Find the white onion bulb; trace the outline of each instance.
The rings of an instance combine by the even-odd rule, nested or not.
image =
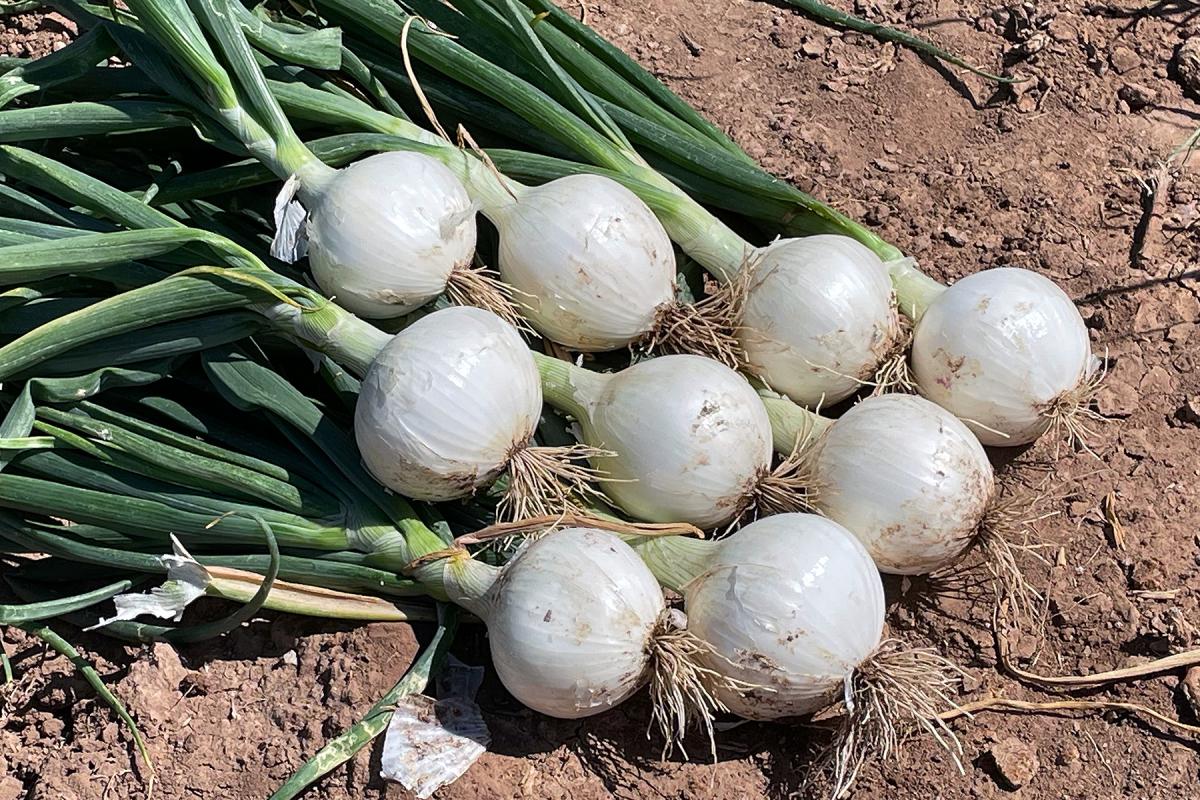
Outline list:
[[[840,695],[857,668],[878,647],[884,623],[884,593],[879,573],[860,542],[837,523],[819,516],[793,513],[764,517],[716,544],[704,572],[684,587],[689,631],[709,644],[715,651],[705,659],[709,667],[731,678],[761,688],[740,692],[718,688],[719,698],[734,714],[753,719],[776,719],[815,712]]]
[[[521,191],[516,201],[486,211],[500,231],[499,268],[503,280],[517,290],[514,297],[535,329],[551,340],[578,351],[603,351],[621,348],[642,340],[654,330],[659,310],[675,299],[675,259],[670,238],[647,205],[623,185],[601,175],[570,175]]]
[[[931,303],[916,328],[911,355],[912,369],[923,394],[963,420],[985,445],[1015,446],[1033,441],[1051,426],[1051,413],[1056,402],[1076,403],[1072,396],[1088,382],[1099,364],[1091,352],[1088,332],[1074,303],[1056,284],[1035,272],[1014,268],[997,268],[970,275],[950,286]]]
[[[595,529],[573,528],[554,532],[525,546],[502,570],[480,601],[460,601],[487,622],[491,654],[498,674],[507,689],[523,704],[556,718],[578,718],[597,714],[620,703],[646,683],[651,665],[650,645],[666,609],[661,588],[635,552],[615,535]]]
[[[542,396],[537,366],[514,327],[488,311],[471,307],[449,307],[425,316],[392,338],[372,363],[363,382],[355,411],[355,437],[367,468],[382,484],[410,498],[439,501],[466,496],[495,479],[505,468],[514,451],[525,446],[533,434],[542,409]]]
[[[630,515],[651,522],[686,522],[707,529],[736,519],[760,479],[771,469],[772,442],[770,421],[757,394],[741,375],[716,361],[694,355],[672,355],[647,360],[605,377],[582,398],[587,418],[580,421],[586,444],[616,453],[594,464],[607,477],[600,481],[605,494]]]
[[[928,573],[955,562],[973,542],[994,494],[994,472],[980,443],[970,430],[947,410],[919,397],[895,394],[867,398],[837,419],[819,440],[812,455],[813,475],[818,487],[815,504],[820,511],[852,532],[864,545],[881,571],[908,575]]]
[[[832,403],[847,397],[873,376],[880,363],[895,348],[899,328],[888,271],[880,259],[870,250],[850,237],[827,234],[780,241],[765,248],[753,264],[754,274],[747,294],[739,339],[745,351],[750,370],[773,389],[806,406]]]
[[[376,154],[339,170],[313,194],[316,201],[310,202],[307,227],[310,267],[318,285],[340,305],[353,313],[370,318],[389,318],[404,315],[442,294],[453,271],[470,265],[476,244],[475,210],[465,188],[447,167],[425,154],[398,151]]]

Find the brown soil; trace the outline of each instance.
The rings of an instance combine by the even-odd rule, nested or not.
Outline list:
[[[1065,1],[1004,7],[957,1],[858,2],[868,17],[918,27],[981,65],[996,67],[1004,59],[1031,80],[1004,92],[858,35],[839,34],[761,0],[588,0],[589,19],[728,131],[763,164],[875,226],[939,277],[950,279],[993,265],[1025,265],[1058,280],[1079,303],[1110,371],[1097,403],[1106,418],[1090,441],[1095,454],[1055,452],[1046,444],[1015,456],[1005,480],[1043,487],[1054,515],[1038,523],[1045,563],[1026,557],[1036,583],[1049,587],[1053,616],[1046,642],[1015,636],[1014,656],[1023,666],[1054,674],[1117,668],[1200,644],[1200,506],[1200,397],[1196,221],[1200,216],[1200,177],[1186,169],[1155,193],[1148,182],[1165,157],[1200,121],[1200,107],[1186,95],[1171,64],[1177,46],[1200,28],[1193,2],[1157,2],[1140,17],[1113,5]],[[344,626],[273,616],[212,644],[134,649],[65,628],[132,708],[147,735],[159,772],[157,798],[263,797],[327,739],[364,712],[402,673],[417,649],[412,631],[402,625]],[[644,699],[583,723],[553,721],[522,709],[490,679],[481,695],[494,746],[456,785],[439,793],[445,798],[780,797],[799,791],[810,733],[799,727],[747,724],[720,735],[718,764],[661,762],[646,735]],[[914,740],[901,757],[868,767],[854,791],[857,797],[1175,798],[1195,795],[1200,773],[1197,745],[1126,715],[1030,716],[985,713],[953,724],[963,746],[963,775],[931,741]],[[0,800],[139,797],[144,791],[127,735],[61,658],[50,658],[30,639],[8,631],[4,643],[20,676],[0,714]],[[967,669],[963,700],[997,693],[1020,699],[1052,699],[997,672],[988,599],[933,593],[918,583],[896,601],[890,620],[894,634],[935,644]],[[313,798],[404,797],[402,789],[380,783],[377,750],[362,754],[310,793]],[[1143,703],[1171,717],[1196,722],[1174,674],[1078,695]],[[486,643],[464,634],[458,653],[473,664],[485,661]],[[1124,538],[1119,548],[1101,505],[1110,492]],[[29,31],[0,33],[0,46],[23,55]],[[60,35],[42,31],[28,50],[42,53]]]

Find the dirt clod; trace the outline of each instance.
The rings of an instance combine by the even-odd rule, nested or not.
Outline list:
[[[1141,66],[1142,62],[1140,57],[1130,48],[1122,45],[1114,48],[1111,53],[1109,60],[1112,67],[1118,74],[1124,74],[1133,70]]]
[[[1187,39],[1179,46],[1174,58],[1174,67],[1180,84],[1186,89],[1192,92],[1200,93],[1200,35],[1196,35]]]
[[[1125,83],[1118,89],[1118,97],[1128,105],[1131,111],[1138,111],[1157,102],[1158,94],[1154,89],[1138,83]]]
[[[1002,787],[1014,791],[1026,785],[1034,778],[1040,767],[1036,752],[1028,743],[1016,737],[1007,737],[992,746],[988,752]]]

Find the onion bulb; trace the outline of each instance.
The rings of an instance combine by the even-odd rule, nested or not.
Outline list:
[[[360,390],[354,418],[355,437],[365,464],[378,481],[402,495],[421,500],[442,501],[463,497],[491,484],[502,472],[510,472],[510,485],[501,510],[512,510],[517,517],[541,513],[562,513],[572,491],[582,490],[565,479],[578,470],[563,462],[561,448],[538,448],[530,445],[543,406],[537,364],[515,328],[489,311],[470,307],[450,307],[428,314],[390,339],[371,363]],[[566,453],[568,460],[587,454]],[[538,507],[545,500],[551,507]]]
[[[859,541],[836,522],[811,514],[782,514],[760,519],[712,546],[702,573],[682,587],[691,630],[715,650],[705,659],[711,668],[756,688],[743,692],[724,691],[717,696],[734,713],[753,719],[770,719],[807,714],[823,708],[839,695],[855,670],[879,645],[884,621],[884,593],[878,570]]]
[[[578,352],[600,352],[635,346],[669,352],[701,352],[735,365],[737,356],[730,310],[717,302],[690,304],[676,300],[676,265],[672,242],[651,209],[630,190],[609,177],[591,174],[565,176],[539,186],[527,187],[508,182],[510,195],[491,194],[482,209],[500,233],[498,266],[502,279],[515,290],[514,299],[533,328],[547,338]]]
[[[303,187],[304,203],[308,211],[306,227],[310,268],[320,288],[347,310],[367,318],[391,318],[407,314],[462,282],[477,290],[481,279],[471,269],[476,241],[475,209],[466,191],[454,174],[436,159],[414,152],[385,152],[365,158]],[[484,299],[494,303],[494,286]]]
[[[817,486],[814,504],[824,515],[848,528],[866,547],[880,571],[909,575],[929,573],[956,562],[976,539],[994,496],[994,472],[980,443],[970,430],[948,411],[920,397],[894,394],[866,398],[837,419],[815,444],[811,453],[812,473]]]
[[[970,275],[948,287],[930,304],[916,327],[911,356],[912,369],[923,394],[965,421],[985,445],[1015,446],[1032,442],[1056,423],[1064,425],[1073,436],[1081,432],[1079,419],[1094,388],[1099,361],[1092,354],[1087,329],[1074,303],[1056,284],[1035,272],[1014,268],[997,268]]]
[[[749,371],[797,403],[809,406],[840,401],[871,380],[882,363],[902,345],[901,330],[887,268],[871,250],[848,236],[825,234],[779,241],[761,250],[751,264],[752,273],[737,337],[745,351]]]
[[[612,454],[594,462],[605,495],[632,517],[651,522],[686,522],[705,529],[726,524],[755,509],[765,512],[806,507],[791,462],[772,472],[771,423],[755,391],[740,374],[715,361],[695,355],[669,355],[639,362],[617,373],[599,374],[544,357],[539,359],[547,401],[576,417],[584,443]]]
[[[658,582],[636,553],[615,534],[592,528],[566,528],[527,543],[501,568],[490,567],[467,557],[451,559],[444,573],[449,598],[481,617],[488,626],[491,655],[498,674],[507,689],[526,706],[555,718],[574,719],[598,714],[619,704],[648,683],[652,688],[656,719],[667,727],[668,736],[680,736],[688,718],[696,713],[707,726],[714,676],[696,669],[691,652],[705,649],[685,630],[687,619],[681,612],[668,609]]]
[[[714,686],[719,701],[732,712],[749,719],[770,720],[814,713],[840,699],[847,707],[831,749],[835,780],[840,786],[868,756],[884,756],[903,724],[914,723],[930,728],[938,712],[951,705],[949,697],[957,678],[955,667],[928,649],[909,649],[883,636],[885,606],[882,581],[869,555],[857,539],[837,523],[813,514],[787,513],[761,519],[720,541],[704,541],[667,537],[645,540],[647,551],[639,550],[657,576],[660,557],[672,551],[665,538],[685,545],[691,575],[681,579],[668,568],[669,581],[683,593],[690,632],[712,649],[701,657],[708,668],[725,676],[729,683]],[[954,735],[941,727],[950,742]]]

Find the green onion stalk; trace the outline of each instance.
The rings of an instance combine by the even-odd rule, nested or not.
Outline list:
[[[949,289],[923,273],[897,249],[860,224],[753,165],[729,141],[625,55],[564,12],[538,0],[520,8],[513,0],[465,0],[452,10],[414,3],[440,27],[435,32],[395,5],[376,0],[321,0],[319,7],[348,30],[380,47],[362,50],[377,73],[385,75],[388,48],[410,25],[409,50],[414,58],[457,84],[459,92],[506,108],[589,163],[675,195],[676,207],[656,210],[672,239],[721,280],[732,281],[748,263],[754,268],[742,316],[743,344],[750,370],[777,391],[803,404],[829,403],[867,383],[915,388],[965,421],[984,444],[1012,446],[1028,443],[1050,429],[1080,440],[1088,434],[1089,404],[1098,384],[1100,361],[1092,355],[1086,327],[1069,297],[1049,280],[1031,271],[1007,268],[973,275]],[[818,236],[778,241],[760,250],[751,247],[671,182],[701,190],[718,202],[783,226],[778,211]],[[852,333],[826,339],[836,346],[812,348],[813,335],[844,330]],[[508,168],[525,162],[541,175],[553,170],[553,164],[518,158]],[[896,309],[908,317],[912,331],[897,318]],[[486,113],[472,117],[486,127]]]
[[[323,291],[360,315],[376,318],[400,317],[446,293],[460,302],[480,305],[513,318],[511,305],[503,290],[486,272],[474,267],[475,211],[468,195],[451,173],[435,161],[410,153],[386,153],[339,170],[327,166],[300,140],[268,88],[246,35],[247,24],[230,0],[138,0],[129,6],[148,36],[125,50],[130,59],[180,102],[191,102],[199,92],[204,108],[244,150],[286,181],[275,205],[276,235],[272,254],[291,262],[307,254],[310,270]],[[187,77],[181,89],[176,73]]]

